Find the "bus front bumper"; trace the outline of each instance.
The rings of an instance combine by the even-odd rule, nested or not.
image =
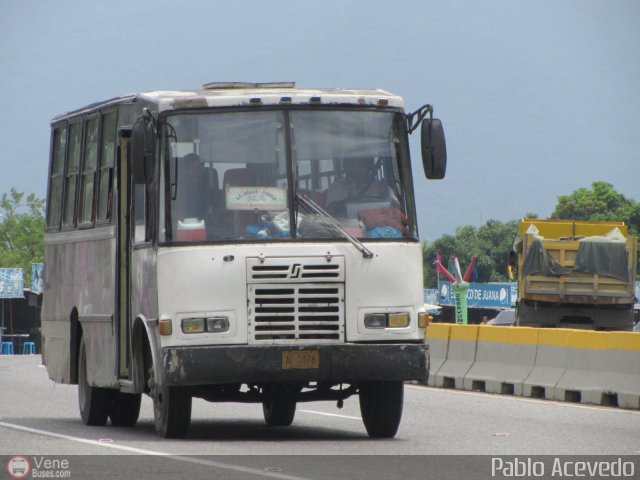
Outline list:
[[[429,369],[429,346],[423,343],[410,344],[353,344],[301,346],[285,345],[253,346],[248,345],[230,346],[167,347],[162,349],[164,383],[168,386],[190,386],[232,383],[310,382],[354,383],[368,381],[406,381],[413,380],[426,382]]]

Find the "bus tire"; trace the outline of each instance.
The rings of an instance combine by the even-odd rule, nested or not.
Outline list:
[[[117,426],[130,427],[135,425],[139,416],[141,401],[141,394],[132,394],[120,392],[115,392],[110,406],[109,417],[113,426]]]
[[[296,408],[296,400],[280,399],[278,400],[271,400],[263,403],[263,413],[266,424],[270,427],[277,427],[290,426],[294,419]]]
[[[78,393],[79,407],[82,420],[84,424],[94,426],[105,426],[109,413],[113,390],[109,389],[90,386],[87,377],[87,367],[86,348],[84,338],[81,337],[79,349],[78,374]]]
[[[153,399],[155,427],[158,434],[164,438],[185,438],[190,425],[192,404],[192,396],[189,389],[182,387],[162,387],[155,385]]]
[[[400,381],[387,381],[385,382],[368,382],[360,385],[359,399],[362,418],[366,429],[370,437],[375,438],[391,438],[396,435],[402,415],[403,407],[403,400],[404,384]]]

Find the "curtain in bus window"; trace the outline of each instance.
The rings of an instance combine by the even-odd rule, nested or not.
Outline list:
[[[49,194],[47,216],[47,227],[52,228],[59,227],[62,209],[62,200],[64,165],[67,141],[67,129],[65,125],[64,127],[55,129],[53,143],[54,141],[53,150]]]
[[[75,212],[75,203],[77,183],[81,152],[81,137],[82,125],[78,123],[70,125],[69,154],[66,175],[65,201],[63,225],[73,225]]]
[[[99,117],[94,117],[88,120],[85,131],[82,184],[82,199],[80,213],[80,223],[89,223],[93,221],[93,211],[94,188],[95,174],[97,165],[98,149]]]

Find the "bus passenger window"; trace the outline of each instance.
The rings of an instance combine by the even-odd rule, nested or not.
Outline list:
[[[99,117],[93,117],[86,122],[85,135],[82,176],[82,184],[79,223],[89,223],[93,222],[94,216],[94,211],[93,207],[95,174],[97,165],[98,149]]]
[[[50,184],[49,189],[47,225],[48,228],[58,228],[60,224],[63,198],[62,197],[63,192],[64,166],[67,142],[67,126],[55,129],[54,136],[54,142]]]
[[[74,224],[75,218],[75,213],[76,193],[81,152],[81,139],[82,123],[75,123],[70,126],[69,153],[68,163],[66,173],[66,183],[63,225],[68,226]]]
[[[111,210],[113,182],[113,167],[115,162],[116,144],[116,112],[112,111],[103,116],[102,125],[102,133],[100,161],[100,174],[98,198],[98,212],[97,217],[98,221],[102,221],[109,220],[111,216]]]

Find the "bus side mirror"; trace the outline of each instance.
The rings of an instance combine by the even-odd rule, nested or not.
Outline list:
[[[140,118],[134,124],[132,129],[131,164],[134,184],[145,184],[151,179],[155,150],[155,138],[152,124],[148,119]]]
[[[421,136],[422,158],[425,174],[428,179],[442,179],[445,177],[447,160],[446,157],[446,144],[442,122],[438,119],[426,119],[422,122],[421,131]]]

